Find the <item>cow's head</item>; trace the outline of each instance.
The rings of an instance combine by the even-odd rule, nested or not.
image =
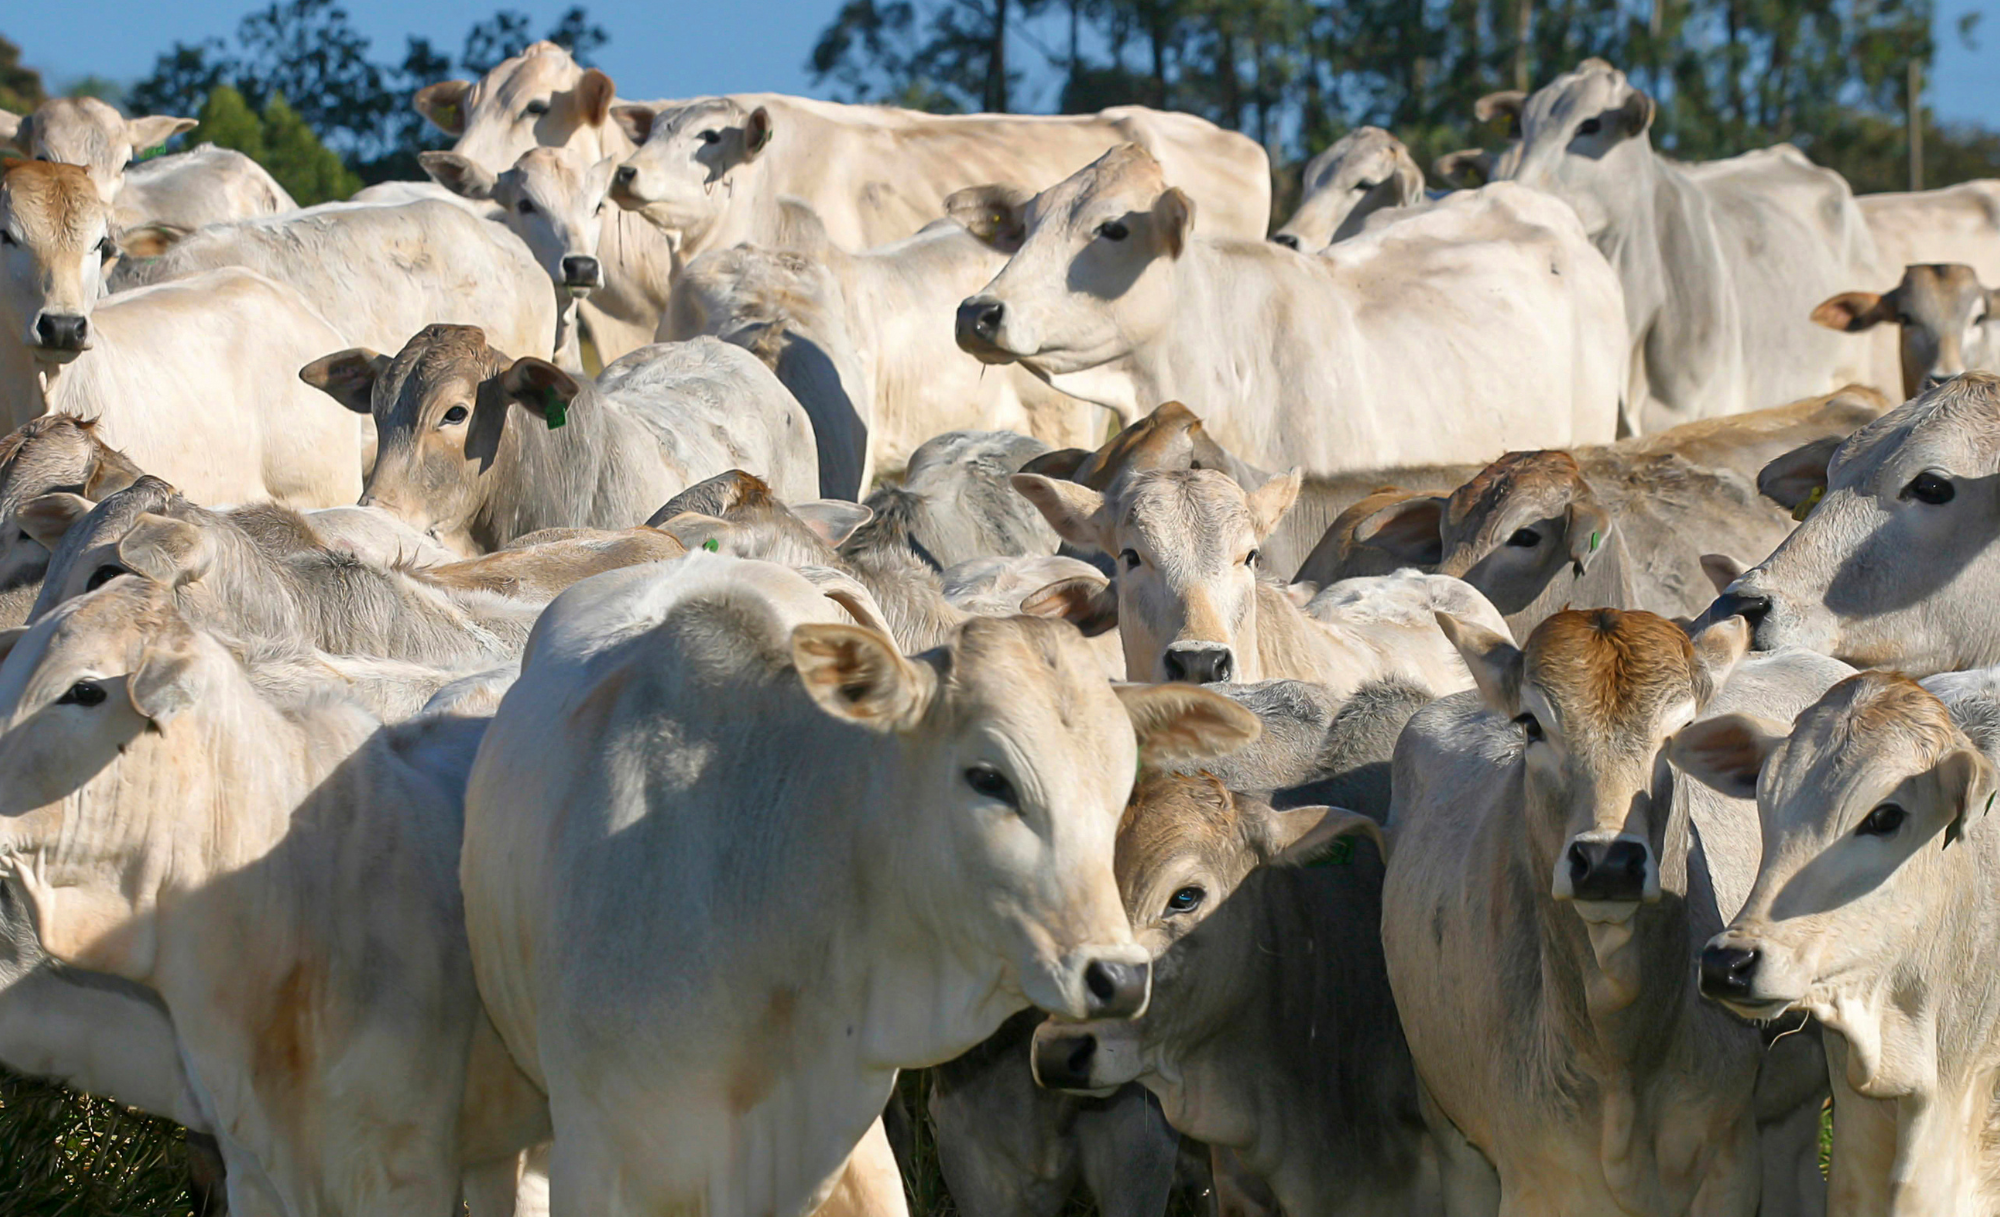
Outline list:
[[[1273,242],[1312,254],[1336,240],[1358,233],[1366,216],[1384,208],[1401,207],[1424,199],[1424,175],[1401,140],[1379,127],[1363,126],[1343,137],[1308,164],[1303,175],[1303,198],[1291,218],[1272,235]]]
[[[1519,107],[1520,142],[1495,168],[1497,173],[1556,195],[1576,209],[1588,234],[1595,238],[1611,226],[1613,216],[1622,212],[1624,197],[1646,188],[1644,176],[1633,171],[1633,158],[1650,155],[1648,132],[1656,110],[1653,101],[1629,82],[1625,74],[1600,59],[1590,59],[1529,96]]]
[[[1141,757],[1182,759],[1227,752],[1256,738],[1260,725],[1252,713],[1216,693],[1179,686],[1114,688],[1104,681],[1085,642],[1065,625],[1022,618],[972,618],[941,649],[909,660],[876,631],[841,625],[806,625],[795,628],[791,653],[804,690],[827,714],[899,741],[893,774],[878,787],[886,834],[897,859],[882,866],[913,889],[898,897],[905,907],[939,917],[961,956],[997,955],[1008,963],[1005,981],[1035,1006],[1069,1018],[1130,1018],[1144,1011],[1150,991],[1149,953],[1132,938],[1112,869],[1115,835]]]
[[[534,356],[512,359],[489,346],[480,327],[438,324],[424,328],[393,358],[358,347],[324,357],[301,369],[300,379],[357,412],[373,416],[378,438],[377,457],[359,502],[382,508],[449,545],[470,550],[470,529],[496,491],[495,465],[512,458],[518,444],[517,425],[577,425],[583,419],[569,410],[583,390],[577,379]]]
[[[23,155],[37,160],[85,167],[102,202],[112,206],[135,157],[198,125],[196,119],[167,116],[148,116],[129,119],[101,100],[88,97],[46,100],[32,115],[17,118],[0,111],[0,143],[9,143]]]
[[[947,211],[979,239],[1013,257],[987,287],[961,304],[956,319],[960,347],[987,363],[1026,361],[1051,374],[1092,368],[1125,355],[1165,328],[1178,304],[1168,279],[1192,238],[1195,213],[1191,197],[1166,183],[1159,163],[1140,145],[1117,146],[1080,171],[1031,199],[1020,191],[993,185],[960,190],[946,200]]]
[[[1650,613],[1599,609],[1558,613],[1541,623],[1520,649],[1500,635],[1440,613],[1438,622],[1460,651],[1488,708],[1514,721],[1522,735],[1522,779],[1527,805],[1526,830],[1533,856],[1550,870],[1554,899],[1573,903],[1586,922],[1627,922],[1642,905],[1660,899],[1660,857],[1668,824],[1671,789],[1664,752],[1669,737],[1690,723],[1735,666],[1747,647],[1747,630],[1732,620],[1712,627],[1692,642],[1678,626]]]
[[[762,105],[747,109],[731,98],[716,97],[658,109],[642,105],[620,106],[613,111],[618,124],[639,147],[614,173],[610,196],[621,206],[638,212],[660,228],[682,232],[696,246],[729,206],[738,184],[749,176],[777,134],[772,114]]]
[[[1682,730],[1670,750],[1675,764],[1728,796],[1757,799],[1762,825],[1762,864],[1749,897],[1729,927],[1709,943],[1701,958],[1701,991],[1749,1018],[1766,1019],[1798,1006],[1843,1032],[1857,1014],[1873,1011],[1898,988],[1897,975],[1917,953],[1939,959],[1938,926],[1963,913],[1967,886],[1986,883],[1983,865],[1957,838],[1991,836],[1994,768],[1933,695],[1902,675],[1871,670],[1842,680],[1787,726],[1747,716],[1726,714]]]
[[[589,164],[622,149],[614,136],[607,140],[607,119],[616,93],[612,80],[600,70],[581,68],[564,48],[543,40],[492,68],[480,81],[443,81],[418,90],[413,100],[415,108],[441,130],[458,137],[451,151],[498,175],[516,162],[522,154],[537,146],[572,148]]]
[[[419,155],[424,168],[436,182],[465,198],[489,199],[501,207],[508,228],[519,235],[557,287],[578,298],[604,285],[604,274],[597,254],[610,179],[617,157],[605,157],[594,162],[572,147],[539,147],[524,153],[510,169],[496,176],[471,159],[452,152],[426,152]]]
[[[41,578],[48,568],[51,551],[80,513],[69,502],[61,509],[42,504],[31,510],[28,505],[54,493],[87,509],[92,501],[129,486],[142,474],[130,460],[95,436],[96,421],[58,413],[35,418],[0,440],[0,591]]]
[[[9,316],[0,322],[15,327],[16,336],[37,360],[51,364],[68,363],[91,346],[90,317],[98,296],[104,261],[117,251],[111,233],[112,211],[97,193],[81,166],[9,159],[0,162],[0,306]]]
[[[1892,666],[1921,675],[2000,663],[2000,637],[1986,625],[1995,590],[2000,587],[2000,550],[1992,524],[2000,509],[2000,375],[1970,372],[1931,389],[1862,427],[1826,457],[1827,444],[1814,444],[1777,459],[1760,476],[1759,487],[1795,509],[1804,521],[1769,557],[1739,578],[1709,611],[1711,615],[1737,614],[1749,621],[1759,650],[1797,644],[1861,667]]]
[[[1107,496],[1084,486],[1032,474],[1016,474],[1011,483],[1036,506],[1064,540],[1115,557],[1116,618],[1125,651],[1128,679],[1145,681],[1252,682],[1263,679],[1257,631],[1259,548],[1295,500],[1302,480],[1296,471],[1273,478],[1248,493],[1226,475],[1212,470],[1179,469],[1150,471],[1124,480]],[[1075,617],[1061,598],[1031,599],[1032,611]]]
[[[1983,287],[1974,268],[1961,264],[1922,264],[1907,266],[1900,284],[1881,294],[1863,291],[1843,292],[1820,304],[1810,316],[1817,324],[1847,332],[1863,332],[1886,322],[1899,325],[1904,395],[1910,398],[1966,370],[2000,372],[2000,323],[1993,318],[2000,293]]]
[[[1354,813],[1315,806],[1278,811],[1262,798],[1231,792],[1207,774],[1146,776],[1135,789],[1118,832],[1116,866],[1119,889],[1136,938],[1154,956],[1154,1008],[1145,1017],[1128,1023],[1043,1024],[1034,1038],[1033,1066],[1038,1082],[1053,1089],[1105,1091],[1157,1070],[1160,1047],[1214,1034],[1214,1023],[1241,994],[1216,983],[1231,965],[1210,957],[1217,945],[1191,933],[1217,911],[1258,866],[1314,858],[1346,833],[1367,835],[1383,853],[1383,834],[1373,821]]]

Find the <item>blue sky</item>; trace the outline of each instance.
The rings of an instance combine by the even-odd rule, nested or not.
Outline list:
[[[640,98],[696,95],[749,90],[811,93],[804,62],[817,33],[837,6],[837,0],[733,0],[715,5],[682,0],[587,0],[592,17],[612,34],[612,42],[597,58],[625,96]],[[89,72],[127,81],[148,73],[156,55],[177,40],[230,35],[242,14],[260,0],[152,0],[108,3],[86,0],[81,4],[20,3],[0,17],[0,33],[22,46],[25,60],[57,83]],[[1941,54],[1932,76],[1930,102],[1945,119],[1967,119],[2000,125],[2000,0],[1937,0]],[[500,6],[526,11],[545,27],[568,3],[531,0],[343,0],[357,27],[376,41],[376,58],[398,58],[405,34],[420,34],[455,53],[468,26]],[[1966,49],[1955,34],[1957,19],[1967,11],[1984,14],[1976,52]]]

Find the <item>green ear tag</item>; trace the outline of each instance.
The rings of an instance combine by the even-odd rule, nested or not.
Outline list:
[[[544,388],[541,393],[545,420],[549,430],[558,429],[566,424],[567,403],[560,398],[553,388]]]
[[[710,538],[702,543],[701,549],[707,552],[714,553],[719,552],[719,540],[715,538]]]
[[[1590,536],[1589,543],[1589,551],[1593,553],[1599,547],[1600,539],[1600,535],[1598,531],[1593,531]]]
[[[1814,487],[1792,512],[1792,517],[1795,521],[1803,522],[1824,495],[1826,488],[1822,485]]]

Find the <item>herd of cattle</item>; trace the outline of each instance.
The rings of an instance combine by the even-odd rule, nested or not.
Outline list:
[[[1511,142],[1440,166],[1492,182],[1435,195],[1402,143],[1364,127],[1309,165],[1300,209],[1267,240],[1271,171],[1260,146],[1194,117],[1129,107],[1081,117],[936,116],[762,94],[635,104],[549,43],[414,101],[457,145],[423,158],[432,177],[301,210],[250,160],[212,148],[127,163],[191,124],[64,100],[1,121],[0,341],[0,1061],[184,1123],[210,1213],[905,1214],[898,1070],[931,1067],[927,1115],[953,1202],[968,1217],[1054,1215],[1084,1186],[1108,1216],[1156,1217],[1191,1171],[1223,1214],[1968,1214],[2000,1211],[2000,666],[2000,319],[2000,182],[1864,198],[1788,146],[1692,165],[1652,149],[1653,102],[1603,62],[1480,105]],[[1834,1108],[1830,1181],[1820,1173],[1821,1113]]]

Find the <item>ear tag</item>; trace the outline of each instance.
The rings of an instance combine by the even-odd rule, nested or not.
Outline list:
[[[1822,485],[1814,487],[1792,512],[1792,517],[1795,521],[1803,522],[1824,495],[1826,488]]]
[[[711,538],[702,543],[701,549],[707,552],[714,553],[719,553],[719,539]]]
[[[1350,865],[1353,857],[1353,842],[1349,837],[1343,836],[1337,838],[1324,850],[1306,864],[1308,868],[1321,868]]]
[[[1589,543],[1589,552],[1593,553],[1598,549],[1600,541],[1600,532],[1594,531],[1590,534]]]
[[[554,430],[566,425],[567,403],[561,399],[554,389],[545,387],[541,391],[541,398],[546,425],[549,430]]]

